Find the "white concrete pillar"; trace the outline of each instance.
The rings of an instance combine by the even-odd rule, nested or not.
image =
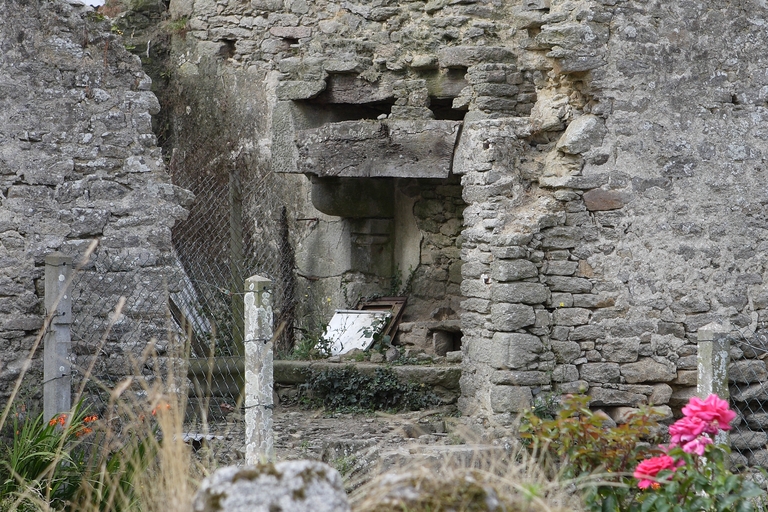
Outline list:
[[[271,281],[265,277],[253,276],[245,281],[244,313],[245,335],[244,343],[245,353],[244,367],[245,373],[245,456],[247,465],[275,460],[272,426],[273,392],[273,352],[272,327],[273,321]]]

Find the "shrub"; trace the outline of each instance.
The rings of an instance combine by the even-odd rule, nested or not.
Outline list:
[[[613,428],[604,426],[604,419],[587,408],[588,397],[576,396],[565,398],[561,409],[553,419],[541,420],[532,411],[522,417],[521,436],[531,452],[553,473],[585,490],[585,505],[587,510],[605,512],[750,512],[763,509],[755,499],[764,493],[752,482],[727,470],[728,446],[716,446],[712,437],[720,430],[729,430],[731,420],[736,416],[724,401],[712,395],[703,401],[695,396],[683,410],[684,417],[670,427],[671,440],[668,446],[652,447],[649,442],[656,440],[650,437],[656,426],[652,408],[642,409],[625,424]]]

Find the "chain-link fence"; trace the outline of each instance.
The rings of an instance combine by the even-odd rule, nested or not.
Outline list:
[[[189,400],[186,417],[191,429],[219,430],[240,417],[242,404],[244,336],[244,281],[254,274],[271,279],[276,354],[286,354],[293,348],[296,305],[294,263],[282,178],[272,172],[257,147],[245,135],[255,131],[233,98],[243,97],[229,90],[228,81],[197,79],[195,87],[165,95],[176,103],[163,105],[166,112],[166,136],[162,137],[172,182],[196,195],[186,219],[176,223],[172,231],[173,252],[166,252],[165,261],[151,251],[132,248],[114,251],[100,246],[73,282],[73,348],[76,372],[92,373],[87,385],[90,397],[102,402],[108,399],[108,391],[126,375],[142,374],[148,383],[164,373],[172,361],[184,363]],[[123,295],[126,299],[120,320],[111,324],[110,315]]]
[[[293,346],[295,307],[294,254],[289,238],[288,214],[283,198],[284,186],[249,138],[256,130],[238,99],[243,95],[229,90],[231,81],[200,79],[189,94],[182,92],[178,97],[184,109],[175,117],[174,138],[166,146],[173,145],[169,166],[173,183],[196,194],[187,218],[172,229],[174,246],[184,273],[183,283],[179,291],[169,295],[170,309],[176,324],[182,326],[189,340],[190,420],[214,424],[225,421],[242,407],[244,335],[244,280],[253,275],[268,277],[273,283],[274,332],[279,333],[275,343],[276,353],[288,353]]]
[[[768,356],[768,336],[763,330],[749,337],[742,336],[739,332],[730,337],[731,356],[732,360],[728,369],[728,376],[732,406],[739,415],[730,434],[730,439],[732,450],[732,461],[738,466],[757,466],[768,468],[768,372],[765,361]]]
[[[164,261],[150,250],[135,248],[114,249],[98,247],[84,262],[76,262],[71,286],[72,304],[72,322],[71,326],[73,387],[76,394],[84,388],[86,400],[95,411],[103,411],[108,402],[111,390],[129,376],[141,376],[144,385],[151,386],[156,379],[167,377],[169,360],[181,363],[183,341],[178,327],[171,322],[168,312],[169,294],[178,291],[184,274],[181,266],[173,261]]]

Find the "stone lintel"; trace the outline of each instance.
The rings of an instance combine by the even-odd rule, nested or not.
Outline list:
[[[327,124],[321,127],[297,132],[296,139],[298,150],[297,167],[294,171],[323,177],[335,176],[344,177],[446,178],[449,174],[455,145],[461,122],[441,120],[390,120],[374,120],[348,121]]]

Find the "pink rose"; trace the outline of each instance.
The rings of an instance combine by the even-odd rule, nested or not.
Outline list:
[[[683,451],[687,453],[694,453],[700,456],[704,455],[705,448],[707,445],[714,444],[711,438],[705,435],[701,435],[695,439],[682,445]]]
[[[698,436],[707,430],[708,425],[698,417],[690,417],[686,416],[677,421],[669,427],[669,433],[671,437],[670,446],[673,447],[692,441]]]
[[[682,409],[682,413],[687,417],[697,417],[710,426],[706,431],[710,433],[715,433],[718,427],[723,430],[731,430],[730,422],[736,417],[736,413],[730,410],[728,402],[720,399],[717,395],[711,394],[704,401],[697,397],[692,397],[687,405]],[[715,428],[714,432],[710,430]]]
[[[641,489],[645,489],[651,486],[655,483],[654,479],[659,472],[663,470],[668,470],[675,471],[677,466],[674,459],[667,455],[661,455],[643,461],[637,466],[633,476],[639,480],[638,487]]]

